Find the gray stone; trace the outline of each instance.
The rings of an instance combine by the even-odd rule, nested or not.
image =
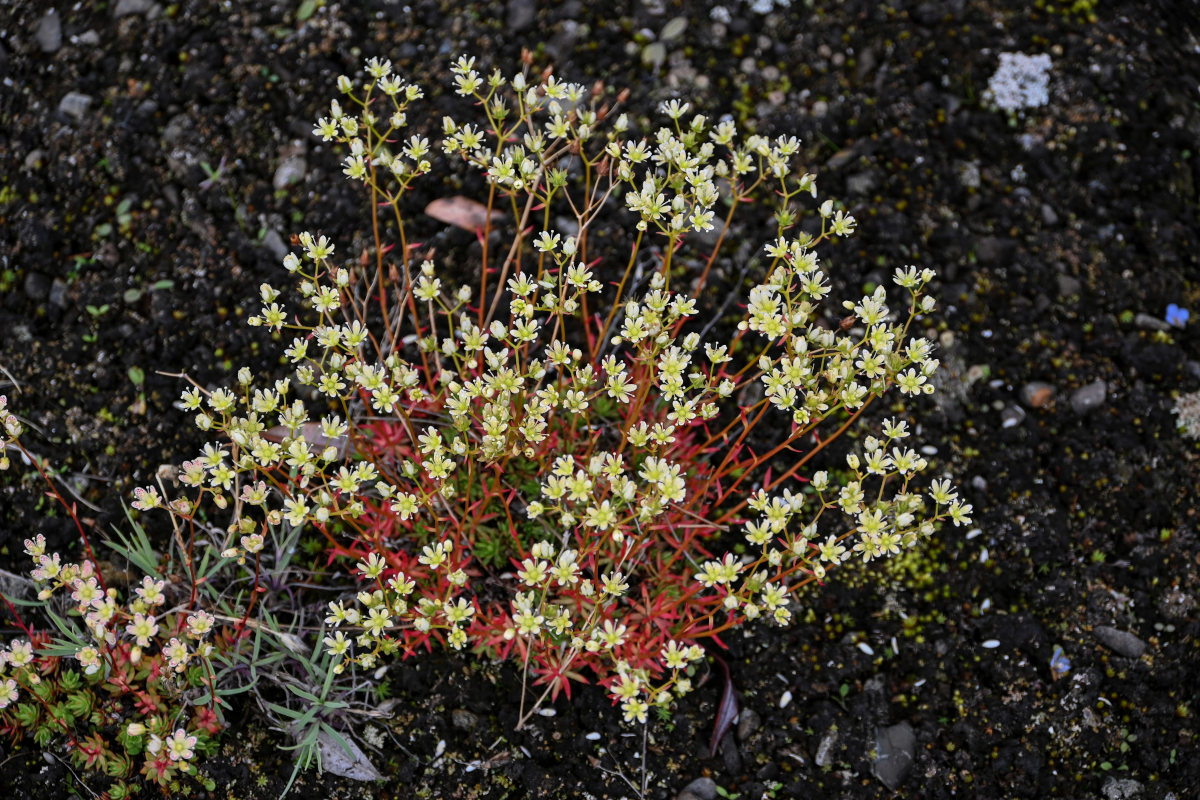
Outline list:
[[[1059,218],[1057,214],[1049,204],[1042,204],[1041,209],[1041,213],[1043,224],[1048,227],[1051,227],[1057,225]]]
[[[683,788],[677,797],[677,800],[688,800],[683,796],[688,795],[699,800],[714,800],[717,795],[717,785],[713,779],[706,777],[702,777],[693,781]]]
[[[1139,311],[1135,316],[1134,321],[1135,326],[1141,329],[1160,331],[1166,331],[1170,330],[1171,325],[1164,320]]]
[[[1070,403],[1074,411],[1081,415],[1089,413],[1103,404],[1107,397],[1107,383],[1103,380],[1098,380],[1076,390],[1071,396]]]
[[[473,730],[479,724],[479,719],[477,715],[465,709],[456,709],[451,712],[451,720],[453,727],[459,730],[468,731]]]
[[[6,597],[23,599],[37,595],[37,584],[29,578],[0,569],[0,590]]]
[[[826,733],[822,738],[815,753],[814,761],[818,766],[823,768],[831,766],[833,762],[833,757],[839,736],[838,728],[834,724]]]
[[[273,186],[277,191],[286,189],[300,182],[304,177],[307,171],[307,162],[303,155],[294,155],[285,159],[276,170],[273,179]]]
[[[84,116],[92,102],[92,98],[88,95],[72,91],[66,94],[60,102],[58,108],[59,112],[64,114],[78,121]]]
[[[181,113],[172,117],[163,128],[161,135],[162,141],[168,145],[173,145],[182,141],[185,137],[193,128],[193,124],[187,113]]]
[[[91,46],[97,46],[102,42],[99,33],[94,30],[88,30],[76,37],[74,41],[80,45]]]
[[[52,11],[39,20],[34,33],[34,39],[44,53],[53,54],[61,48],[62,40],[61,20],[57,14]]]
[[[1141,640],[1134,634],[1108,626],[1096,626],[1093,630],[1094,635],[1104,646],[1120,655],[1132,658],[1140,658],[1146,650],[1146,643]]]
[[[23,162],[24,168],[31,171],[40,168],[45,163],[46,153],[43,149],[36,149],[31,151],[25,158]]]
[[[739,741],[744,742],[754,733],[758,730],[761,725],[761,718],[756,712],[748,708],[743,708],[740,713],[738,720],[736,732]]]
[[[912,768],[916,744],[915,734],[908,721],[877,731],[876,752],[874,767],[876,775],[887,788],[894,791],[902,785]]]
[[[825,166],[830,170],[836,170],[841,168],[857,157],[856,152],[852,149],[847,148],[836,153],[828,160]]]
[[[286,256],[288,252],[288,247],[279,233],[274,229],[269,229],[265,235],[262,241],[263,246],[278,260],[282,261]]]
[[[1016,249],[1016,242],[1010,239],[990,236],[981,238],[977,243],[975,250],[979,263],[991,266],[1000,266],[1011,259]]]
[[[848,193],[855,195],[866,195],[872,192],[877,186],[877,177],[872,171],[866,171],[847,177],[846,186]]]
[[[51,287],[51,280],[40,272],[30,271],[26,276],[24,283],[24,290],[28,298],[36,302],[43,300],[49,295]]]
[[[48,297],[50,304],[64,310],[67,306],[67,292],[68,284],[62,278],[55,278],[52,283]]]
[[[152,0],[117,0],[113,12],[113,16],[117,18],[128,15],[135,14],[147,14],[151,11],[155,4]]]
[[[1009,405],[1004,408],[1001,413],[1002,428],[1011,428],[1016,426],[1023,422],[1027,414],[1022,407],[1018,405]]]
[[[1068,275],[1059,275],[1056,279],[1060,297],[1070,297],[1080,294],[1082,284],[1078,279]]]
[[[507,25],[510,32],[519,32],[529,27],[535,22],[536,6],[534,0],[510,0],[508,4]]]

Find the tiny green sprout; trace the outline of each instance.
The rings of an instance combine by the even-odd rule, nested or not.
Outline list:
[[[296,12],[296,21],[303,22],[312,17],[318,7],[317,0],[303,0],[298,8]]]
[[[110,309],[110,304],[104,304],[99,306],[91,305],[90,304],[85,306],[87,313],[94,318],[98,318],[107,313]]]
[[[130,380],[135,386],[140,387],[144,384],[145,378],[144,370],[136,366],[131,366],[128,370],[128,376]]]

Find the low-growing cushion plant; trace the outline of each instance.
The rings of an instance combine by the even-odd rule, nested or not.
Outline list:
[[[143,584],[124,596],[94,580],[94,556],[68,568],[30,541],[42,597],[69,591],[84,625],[49,648],[34,633],[5,650],[1,720],[13,731],[44,731],[20,716],[38,694],[36,658],[74,656],[93,684],[120,675],[122,652],[160,666],[143,678],[147,692],[190,675],[196,691],[175,694],[186,707],[156,729],[126,726],[120,736],[150,735],[148,750],[189,765],[202,709],[218,714],[222,678],[251,680],[264,651],[241,644],[269,629],[276,659],[292,659],[273,673],[296,698],[321,700],[305,713],[271,702],[267,708],[312,730],[327,729],[350,703],[329,699],[337,679],[439,646],[519,663],[537,697],[522,698],[521,725],[532,711],[580,682],[599,681],[634,723],[688,691],[695,662],[727,632],[751,621],[785,627],[793,616],[792,593],[850,558],[871,561],[913,546],[945,520],[964,525],[971,511],[945,479],[917,482],[927,463],[911,443],[909,422],[892,417],[832,462],[826,449],[884,394],[927,395],[938,364],[932,343],[912,333],[917,318],[932,311],[931,270],[899,265],[892,283],[832,310],[822,304],[832,289],[817,253],[821,244],[852,234],[856,221],[828,200],[818,204],[815,176],[797,170],[798,140],[741,135],[730,121],[714,123],[676,100],[662,105],[666,125],[640,133],[616,95],[543,75],[481,75],[466,56],[451,67],[457,93],[476,105],[474,122],[444,118],[437,145],[409,121],[423,112],[423,92],[372,58],[360,83],[339,77],[341,95],[314,133],[342,151],[345,175],[363,187],[370,208],[368,245],[342,259],[326,236],[302,233],[282,265],[295,281],[293,296],[265,283],[252,325],[287,333],[294,376],[261,386],[245,368],[232,388],[188,387],[182,402],[214,440],[179,470],[177,487],[141,487],[132,505],[169,514],[184,571],[142,563]],[[359,586],[323,603],[323,622],[279,630],[279,613],[259,602],[266,568],[287,561],[278,544],[311,530],[324,540],[330,564],[354,570]],[[413,184],[451,158],[482,175],[480,201],[457,200],[456,220],[476,233],[476,246],[445,256],[414,242]],[[747,208],[773,223],[774,233],[737,276],[734,214]],[[192,619],[220,620],[230,670],[213,668],[213,644],[192,630]],[[196,590],[195,562],[214,571],[202,584],[243,588],[240,597]],[[798,225],[809,201],[817,207],[811,234]],[[15,441],[20,427],[11,414],[6,435]],[[224,512],[226,527],[199,524]]]

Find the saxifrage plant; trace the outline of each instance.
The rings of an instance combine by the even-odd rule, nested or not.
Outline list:
[[[633,721],[690,689],[691,664],[726,632],[760,618],[785,626],[792,617],[792,593],[851,557],[871,561],[917,543],[943,521],[966,524],[971,510],[942,478],[919,490],[914,480],[928,465],[910,443],[908,422],[889,418],[830,471],[813,461],[893,386],[903,395],[929,394],[937,364],[930,341],[909,334],[915,321],[935,307],[925,290],[933,271],[900,266],[893,279],[904,310],[895,311],[883,286],[834,314],[820,305],[831,290],[816,247],[854,232],[855,220],[828,200],[818,206],[819,230],[799,230],[803,199],[817,196],[814,175],[796,172],[797,139],[739,135],[732,122],[712,123],[675,100],[662,106],[669,124],[641,137],[599,83],[592,91],[544,75],[481,76],[465,56],[452,67],[457,90],[481,109],[481,124],[444,119],[439,156],[421,132],[404,134],[423,91],[393,76],[389,63],[371,59],[363,85],[338,78],[347,108],[335,100],[314,133],[344,150],[344,173],[369,195],[370,244],[355,258],[338,260],[327,237],[304,233],[284,263],[307,310],[290,313],[273,285],[261,286],[262,307],[249,324],[294,335],[286,353],[295,377],[258,387],[247,369],[233,388],[192,387],[182,396],[200,428],[219,437],[180,469],[181,496],[171,501],[154,486],[137,491],[136,509],[164,508],[179,525],[192,524],[206,503],[230,512],[219,557],[254,563],[264,543],[281,532],[312,529],[325,539],[331,561],[356,565],[360,591],[329,602],[323,643],[335,673],[374,668],[386,659],[444,645],[519,662],[542,692],[521,717],[578,682],[598,679]],[[436,253],[410,241],[409,193],[437,158],[460,158],[486,180],[486,204],[459,203],[473,215],[479,255],[453,272],[438,268]],[[739,291],[728,270],[735,212],[753,203],[771,208],[775,231],[743,306],[712,302],[710,283]]]

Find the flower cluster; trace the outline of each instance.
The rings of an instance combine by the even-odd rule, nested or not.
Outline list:
[[[125,776],[141,755],[143,775],[165,786],[211,746],[241,641],[265,628],[251,613],[265,602],[264,569],[285,563],[301,533],[318,536],[330,558],[350,567],[357,585],[325,602],[319,652],[300,670],[325,686],[293,691],[315,710],[347,707],[325,699],[335,678],[437,645],[517,660],[542,690],[533,707],[591,678],[603,684],[631,722],[690,690],[696,664],[723,633],[754,621],[787,626],[795,613],[793,593],[852,558],[871,562],[916,544],[944,522],[968,525],[971,511],[945,478],[919,479],[930,465],[912,444],[909,420],[894,416],[837,458],[826,448],[894,387],[902,397],[929,395],[938,363],[931,341],[909,332],[936,305],[926,292],[934,273],[912,266],[896,267],[890,285],[828,310],[832,285],[817,250],[855,232],[856,220],[830,200],[817,203],[816,177],[796,168],[800,144],[794,137],[743,136],[730,121],[713,121],[675,100],[660,107],[666,124],[642,133],[619,107],[624,97],[544,75],[483,73],[465,56],[452,65],[454,89],[482,110],[479,121],[441,120],[439,142],[409,124],[424,93],[372,58],[359,85],[347,77],[313,133],[342,153],[343,170],[392,221],[359,257],[343,260],[327,236],[304,232],[283,262],[295,291],[263,283],[250,325],[286,335],[291,376],[262,386],[243,368],[232,387],[185,389],[181,403],[215,439],[177,471],[177,491],[150,485],[134,491],[133,509],[167,514],[173,530],[166,560],[140,535],[112,546],[138,569],[127,585],[108,585],[84,535],[87,557],[70,563],[37,535],[25,543],[40,598],[68,612],[50,613],[57,639],[32,631],[0,652],[0,725],[45,739],[66,734],[81,764]],[[408,240],[416,221],[405,214],[406,195],[439,154],[461,162],[488,194],[478,225],[478,282],[466,285]],[[753,200],[774,213],[774,233],[747,288],[730,267],[735,213]],[[264,708],[317,729],[325,718],[266,702]],[[119,722],[118,745],[83,721],[94,713]],[[20,425],[0,397],[5,445],[19,446]],[[271,638],[294,653],[308,652],[301,638],[276,630]],[[746,290],[735,317],[711,298]],[[818,220],[807,234],[796,225],[809,201]],[[213,526],[210,506],[227,513],[227,527]],[[83,699],[61,702],[50,683]]]
[[[30,573],[38,589],[38,598],[49,605],[58,594],[69,596],[67,618],[51,615],[60,638],[32,633],[0,649],[0,727],[11,733],[30,732],[43,747],[55,736],[65,736],[79,765],[121,778],[135,772],[134,758],[142,755],[141,775],[165,787],[179,774],[195,774],[194,755],[198,747],[208,750],[213,736],[223,728],[212,690],[214,673],[213,615],[201,609],[188,615],[166,594],[166,582],[156,575],[143,576],[123,603],[115,586],[106,586],[93,561],[68,562],[58,552],[48,552],[43,534],[25,540],[25,551],[35,564]],[[126,717],[140,720],[125,724],[113,741],[101,733],[102,722]],[[187,696],[207,689],[208,703],[193,705]],[[112,789],[123,795],[122,783]]]
[[[393,76],[389,63],[371,59],[361,88],[348,79],[313,133],[345,148],[344,173],[394,216],[397,250],[377,238],[373,256],[340,262],[326,236],[300,234],[301,252],[284,259],[311,322],[288,310],[278,289],[264,283],[251,325],[289,332],[294,377],[258,388],[244,369],[235,388],[183,393],[198,426],[223,438],[183,467],[180,479],[197,497],[168,504],[151,488],[143,489],[136,505],[188,516],[205,497],[232,510],[239,539],[224,556],[253,559],[273,526],[310,526],[324,537],[333,556],[352,558],[363,585],[356,596],[329,602],[324,645],[339,663],[365,667],[439,643],[519,659],[553,697],[589,672],[601,679],[632,721],[690,688],[690,666],[721,632],[756,618],[788,624],[791,593],[853,555],[869,562],[911,546],[945,520],[966,525],[971,510],[942,479],[922,493],[912,481],[929,465],[908,443],[909,424],[892,419],[837,471],[800,472],[837,435],[814,441],[818,425],[832,419],[844,429],[893,386],[905,395],[928,395],[938,363],[929,340],[907,336],[912,321],[935,308],[925,291],[932,271],[901,266],[892,281],[906,302],[899,314],[884,287],[844,306],[851,316],[833,320],[821,307],[831,288],[816,247],[854,232],[855,220],[828,200],[819,205],[820,235],[794,233],[801,197],[817,197],[815,176],[795,170],[796,138],[741,137],[732,122],[713,123],[676,100],[662,105],[668,124],[643,137],[594,90],[546,76],[480,74],[467,56],[451,67],[457,92],[484,109],[482,125],[444,118],[440,144],[404,130],[422,90]],[[478,233],[483,249],[479,286],[455,286],[408,246],[403,200],[416,178],[429,171],[433,147],[478,171],[492,197]],[[749,292],[743,317],[715,341],[698,321],[701,295],[740,205],[773,189],[777,235],[765,246],[766,270]],[[597,261],[588,233],[631,214],[632,242],[624,274]],[[499,250],[489,244],[494,212],[502,206],[513,210],[512,242]],[[155,623],[145,615],[128,623],[135,638]],[[707,233],[709,252],[697,258],[689,243]],[[694,266],[689,294],[674,286]]]

